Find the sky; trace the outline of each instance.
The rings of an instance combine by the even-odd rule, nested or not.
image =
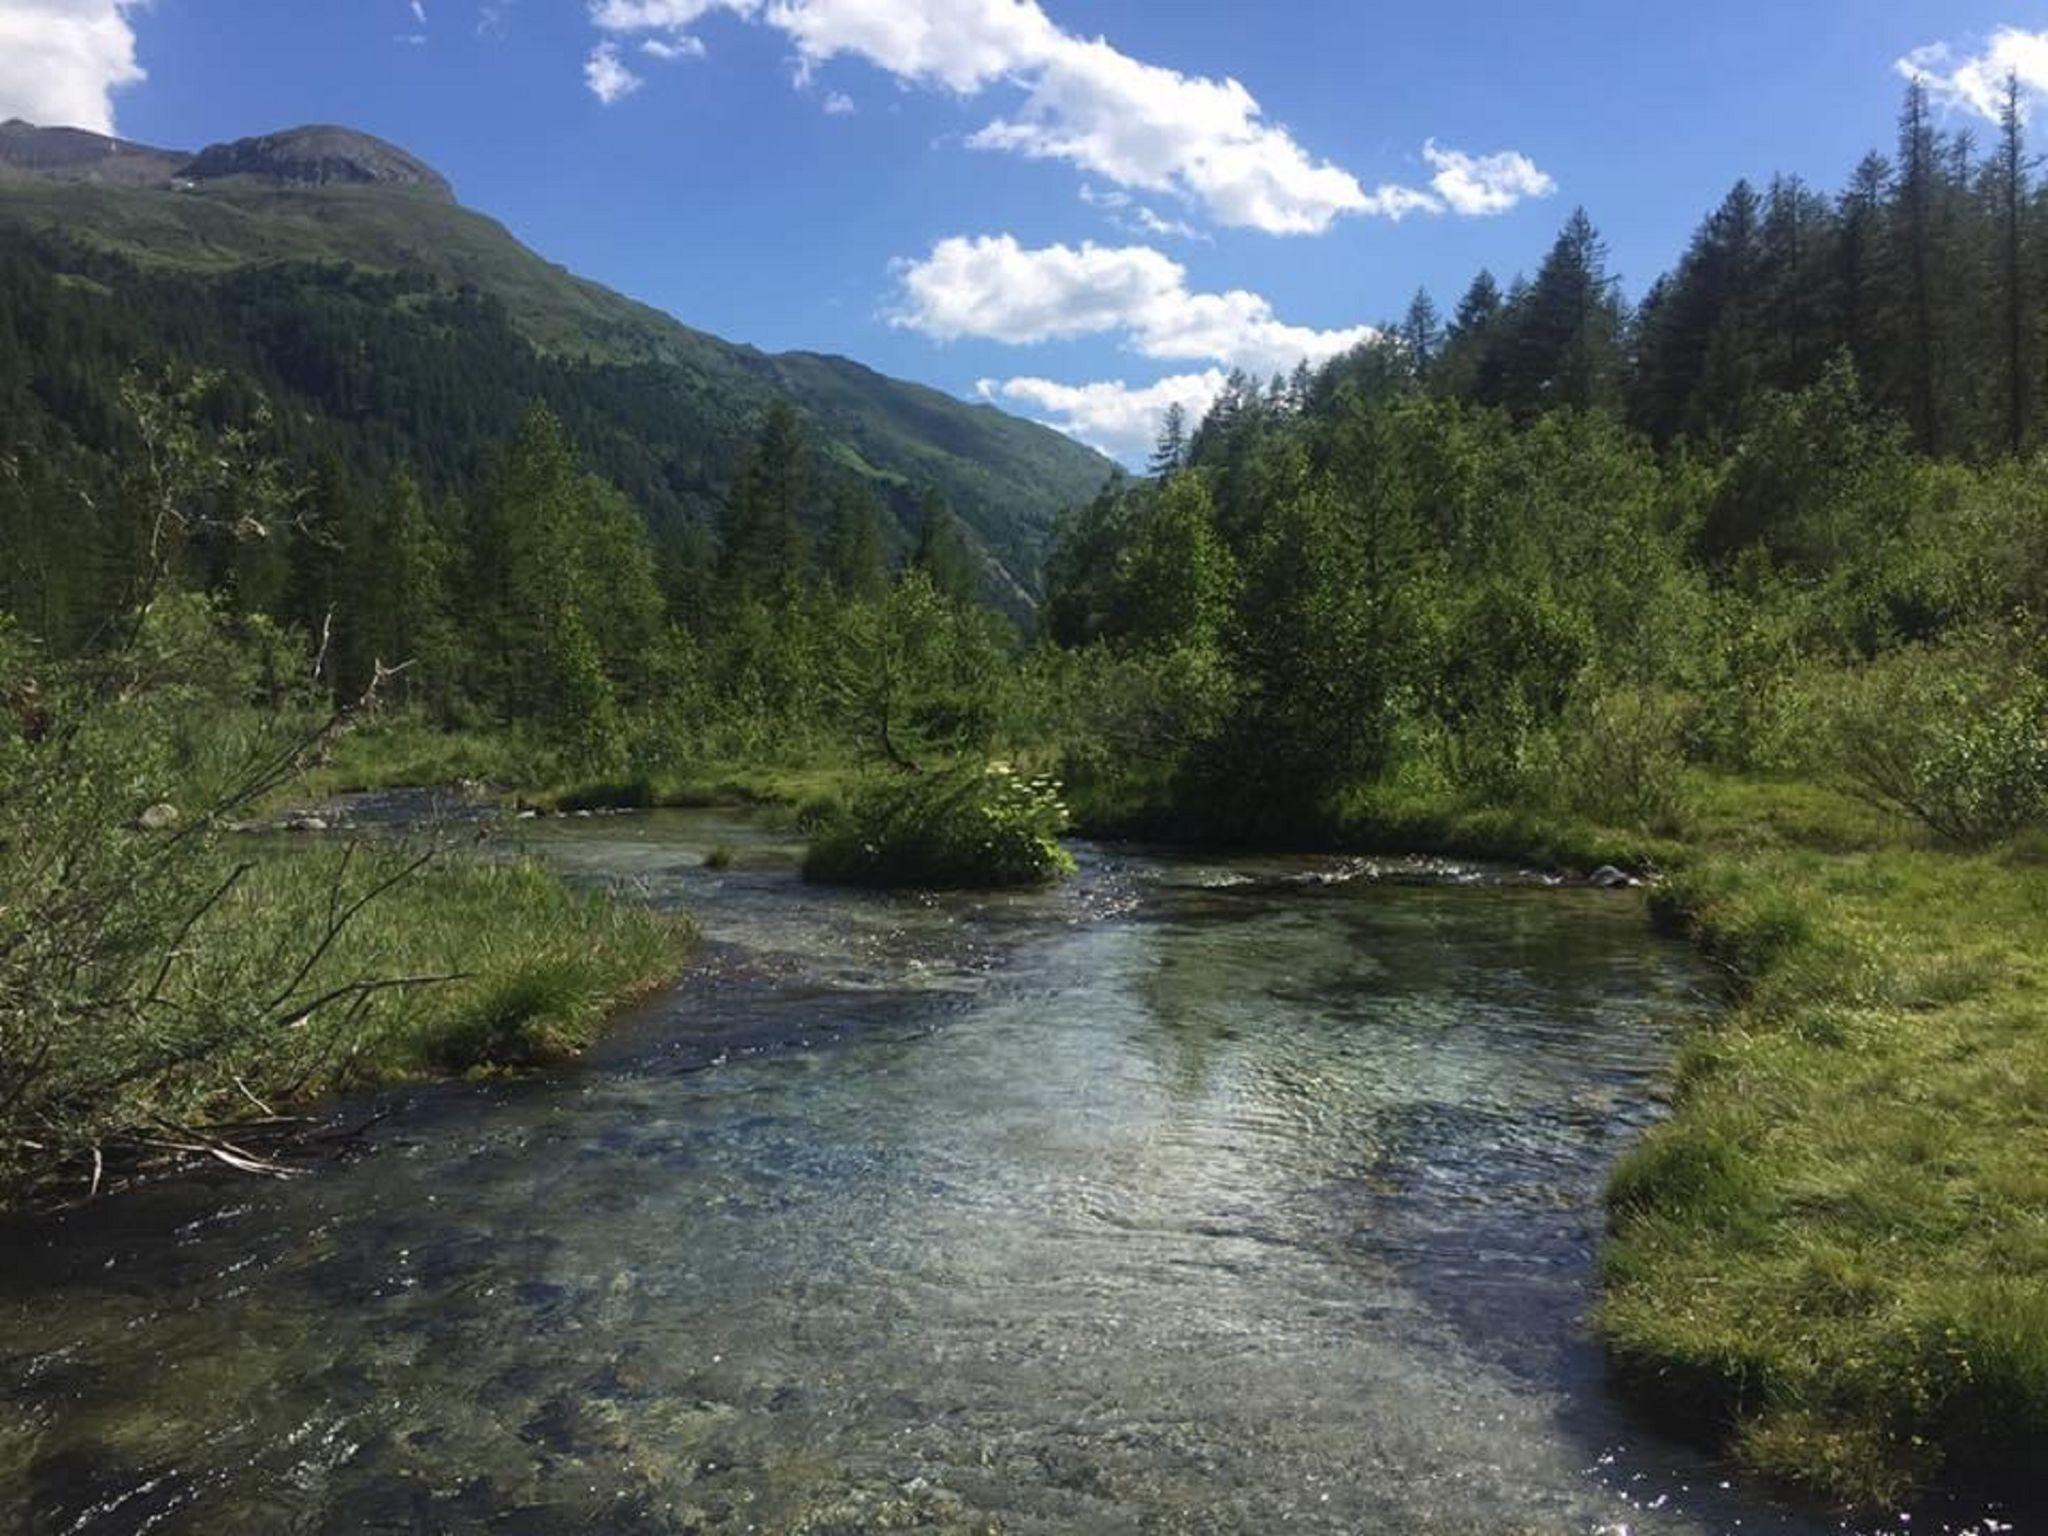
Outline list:
[[[1262,375],[1337,354],[1399,317],[1420,285],[1448,312],[1478,270],[1531,272],[1575,206],[1590,211],[1627,293],[1640,294],[1737,178],[1789,173],[1837,190],[1862,154],[1889,144],[1905,75],[1926,78],[1951,125],[1981,128],[2006,70],[2048,97],[2048,0],[1725,0],[1710,6],[1617,0],[1263,0],[0,0],[0,116],[81,126],[180,149],[308,122],[340,122],[400,143],[450,176],[462,197],[549,258],[716,334],[771,350],[827,351],[1048,422],[1127,459],[1141,458],[1169,401],[1199,412],[1234,366]]]

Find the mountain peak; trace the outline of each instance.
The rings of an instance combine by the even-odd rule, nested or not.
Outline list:
[[[452,186],[442,175],[407,151],[368,134],[333,125],[311,125],[209,146],[180,170],[180,178],[199,182],[231,178],[246,178],[290,185],[362,185],[417,188],[444,202],[456,202]]]
[[[155,148],[75,128],[41,127],[16,117],[0,124],[0,175],[11,173],[53,180],[101,182],[125,185],[145,185],[166,181],[188,157],[184,152]]]

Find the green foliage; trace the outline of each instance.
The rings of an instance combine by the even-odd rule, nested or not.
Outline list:
[[[1550,770],[1549,799],[1557,808],[1602,826],[1639,829],[1667,837],[1683,831],[1687,815],[1686,775],[1676,710],[1664,696],[1638,687],[1618,686],[1583,689],[1560,721],[1558,754]]]
[[[910,556],[909,569],[921,574],[944,601],[963,605],[975,602],[980,586],[957,519],[942,497],[935,492],[926,494],[921,512],[918,534]]]
[[[1057,784],[1049,778],[1027,778],[1004,763],[959,768],[942,774],[900,774],[865,784],[811,839],[804,866],[805,877],[818,882],[887,887],[991,889],[1045,885],[1073,871],[1075,862],[1059,841],[1069,821]]]
[[[827,658],[837,710],[846,732],[864,752],[899,769],[916,771],[934,760],[986,753],[993,740],[1010,659],[1001,626],[987,611],[964,608],[946,599],[923,569],[908,569],[880,605],[856,605],[843,611]]]
[[[2028,827],[2048,824],[2048,678],[2039,667],[2039,648],[1996,633],[1959,639],[1939,649],[1917,647],[1901,650],[1843,680],[1830,719],[1839,771],[1852,786],[1875,804],[1919,822],[1946,840],[1971,847],[2010,839]]]
[[[55,639],[90,633],[91,577],[75,565],[81,508],[71,485],[127,451],[118,380],[133,365],[226,370],[242,402],[273,401],[282,457],[301,475],[327,456],[341,461],[355,486],[383,486],[400,470],[415,476],[429,505],[476,497],[491,454],[536,402],[555,414],[582,461],[622,490],[656,529],[714,524],[761,423],[778,400],[796,408],[809,435],[814,479],[849,479],[883,502],[890,531],[916,527],[919,488],[932,486],[957,509],[972,538],[1020,586],[1029,584],[1056,508],[1091,494],[1110,472],[1107,461],[1058,432],[833,358],[800,354],[765,359],[582,281],[523,249],[492,221],[460,208],[377,188],[272,189],[214,184],[190,192],[19,182],[0,187],[0,460],[22,465],[19,500],[0,472],[0,518],[30,534],[28,569],[0,571],[0,585],[20,581],[33,595],[1,601],[38,608],[37,629]],[[125,518],[106,494],[96,494],[83,531],[91,542],[118,543]],[[804,508],[808,532],[820,529],[827,504]]]
[[[1852,1505],[1889,1505],[1936,1478],[1979,1478],[2016,1493],[2038,1479],[2019,1454],[2048,1424],[2048,1365],[2038,1299],[2048,1281],[2048,1248],[2039,1239],[2045,1187],[2034,1156],[2048,1048],[2038,1025],[2045,893],[2038,868],[1865,841],[1850,804],[1833,800],[1810,833],[1827,851],[1783,843],[1786,832],[1751,820],[1783,791],[1764,785],[1714,837],[1729,839],[1660,896],[1742,984],[1741,1015],[1687,1051],[1675,1114],[1620,1165],[1610,1191],[1615,1238],[1606,1255],[1607,1291],[1597,1322],[1627,1382],[1698,1424],[1718,1426],[1750,1466]]]
[[[573,894],[538,869],[435,863],[397,848],[255,846],[227,834],[225,825],[280,788],[330,733],[309,692],[277,696],[278,651],[305,656],[263,627],[239,634],[202,598],[159,597],[121,649],[86,664],[58,664],[0,624],[0,693],[12,706],[0,750],[0,1050],[0,1199],[45,1180],[88,1185],[97,1157],[117,1169],[162,1142],[206,1143],[208,1127],[244,1116],[252,1107],[446,1065],[531,1065],[586,1041],[604,1011],[677,964],[685,933],[668,919]]]

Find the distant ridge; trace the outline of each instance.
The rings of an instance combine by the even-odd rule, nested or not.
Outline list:
[[[39,127],[17,118],[0,123],[0,171],[58,181],[81,181],[134,186],[168,184],[191,157],[187,152],[161,149],[77,129]]]
[[[445,177],[408,152],[373,136],[334,126],[314,125],[212,146],[197,155],[177,173],[179,179],[198,182],[240,177],[291,186],[364,185],[416,188],[454,204],[455,191]]]
[[[861,487],[884,507],[899,553],[915,540],[930,493],[947,500],[965,525],[989,595],[1020,619],[1031,615],[1056,514],[1099,493],[1116,469],[1106,457],[1045,425],[826,354],[768,353],[700,331],[546,260],[485,214],[462,206],[444,176],[404,149],[344,127],[304,126],[189,152],[15,121],[0,125],[0,265],[9,268],[17,314],[0,325],[27,339],[16,374],[46,382],[19,395],[16,407],[50,441],[91,440],[107,407],[94,393],[135,365],[215,367],[253,384],[279,407],[302,456],[337,455],[350,471],[376,477],[406,466],[438,492],[463,492],[530,403],[542,400],[561,417],[590,467],[624,491],[658,529],[713,528],[755,433],[776,401],[791,403],[806,423],[818,496],[806,516],[821,537],[837,490]]]
[[[0,125],[0,167],[16,176],[139,187],[160,187],[230,180],[272,185],[310,187],[343,185],[415,188],[451,204],[457,200],[447,178],[405,150],[368,134],[329,125],[312,125],[211,146],[197,153],[159,148],[72,128],[47,128],[14,119]]]

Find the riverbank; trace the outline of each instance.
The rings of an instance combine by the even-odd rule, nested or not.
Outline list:
[[[1673,1115],[1614,1171],[1598,1330],[1627,1389],[1673,1428],[1727,1449],[1746,1469],[1849,1506],[1881,1508],[1952,1477],[2028,1493],[2024,1448],[2048,1438],[2048,884],[2048,850],[2031,843],[1982,854],[1951,853],[1857,800],[1808,782],[1702,778],[1694,787],[1682,836],[1651,836],[1528,811],[1479,810],[1377,790],[1356,794],[1317,842],[1357,852],[1427,852],[1585,871],[1607,864],[1658,877],[1651,910],[1726,971],[1734,1005],[1722,1025],[1693,1039],[1678,1070]],[[583,803],[801,803],[837,792],[847,769],[714,770],[611,800],[586,786]]]
[[[1735,1007],[1720,1026],[1694,1037],[1681,1059],[1672,1115],[1615,1169],[1597,1329],[1625,1386],[1671,1428],[1722,1445],[1748,1470],[1854,1508],[1892,1507],[1951,1479],[2031,1498],[2043,1488],[2027,1450],[2048,1441],[2048,848],[2029,843],[1973,855],[1943,850],[1856,801],[1808,783],[1704,780],[1683,839],[1646,838],[1527,816],[1362,800],[1335,835],[1342,844],[1659,870],[1652,913],[1726,970]]]
[[[234,840],[209,854],[225,894],[194,918],[132,1028],[119,1017],[53,1041],[9,1113],[0,1147],[0,1208],[103,1194],[163,1167],[210,1157],[262,1164],[263,1149],[292,1142],[295,1112],[332,1095],[434,1077],[530,1070],[566,1060],[588,1046],[611,1016],[667,983],[683,968],[694,938],[686,919],[570,886],[537,862],[444,851],[422,863],[419,851],[319,838]]]

